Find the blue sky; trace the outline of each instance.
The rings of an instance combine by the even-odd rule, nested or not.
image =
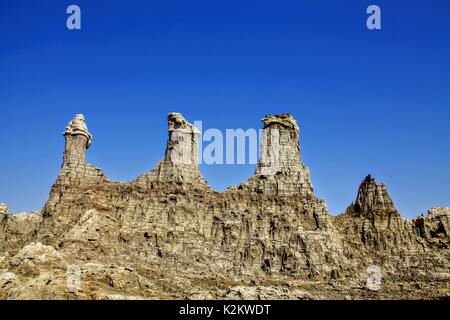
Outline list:
[[[204,128],[260,128],[260,118],[269,113],[292,113],[300,124],[303,161],[310,167],[316,194],[326,200],[331,214],[341,213],[355,198],[359,183],[369,173],[387,185],[397,207],[404,216],[411,218],[433,206],[450,206],[450,2],[444,0],[428,1],[188,1],[157,0],[147,1],[26,1],[0,1],[0,107],[2,118],[0,129],[0,202],[7,202],[13,211],[38,210],[43,206],[61,165],[64,143],[62,132],[68,121],[77,113],[84,113],[94,137],[94,143],[88,153],[89,162],[100,167],[114,180],[127,181],[152,168],[163,156],[167,134],[167,112],[180,111],[189,121],[202,120]],[[212,187],[221,190],[246,180],[255,170],[250,166],[202,166],[201,171]],[[366,7],[371,4],[380,5],[382,14],[382,31],[369,31],[366,27]],[[66,27],[66,8],[71,4],[79,5],[82,12],[82,31],[69,31]]]

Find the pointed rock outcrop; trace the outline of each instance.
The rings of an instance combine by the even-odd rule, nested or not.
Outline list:
[[[357,216],[362,216],[367,217],[375,215],[381,217],[388,217],[392,215],[400,216],[388,192],[386,186],[382,183],[378,184],[369,174],[360,185],[355,203],[348,208],[348,212]]]
[[[360,184],[355,202],[350,205],[344,214],[336,218],[337,224],[344,233],[350,242],[361,243],[370,249],[383,250],[400,251],[398,250],[414,251],[418,249],[413,230],[413,226],[411,221],[403,219],[397,210],[384,184],[378,184],[372,176],[368,175]]]

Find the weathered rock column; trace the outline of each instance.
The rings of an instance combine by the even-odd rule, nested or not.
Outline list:
[[[177,113],[170,113],[168,117],[168,126],[169,138],[166,150],[165,161],[176,166],[181,166],[195,170],[199,169],[198,145],[200,132],[196,127],[185,120],[181,114]]]
[[[263,175],[276,175],[277,173],[298,172],[302,171],[299,142],[299,129],[296,120],[289,114],[284,114],[280,115],[269,115],[262,119],[264,126],[263,135],[261,141],[260,161],[257,168],[256,174]]]
[[[66,142],[65,147],[64,157],[64,161],[63,166],[82,165],[86,164],[86,151],[90,146],[92,142],[92,136],[89,132],[87,125],[86,125],[84,116],[82,114],[78,114],[67,126],[64,134]]]
[[[251,190],[269,195],[292,195],[299,194],[306,197],[314,197],[312,184],[310,178],[310,173],[308,168],[301,160],[299,138],[299,128],[295,119],[289,114],[282,114],[278,115],[269,115],[262,119],[264,126],[260,149],[260,159],[255,174],[249,181],[247,185]]]
[[[136,182],[146,184],[152,182],[171,182],[179,184],[188,183],[198,183],[204,186],[206,183],[201,175],[199,165],[199,155],[198,148],[200,132],[195,126],[190,123],[179,113],[170,113],[168,116],[168,132],[169,136],[164,159],[159,163],[155,169],[138,178]]]
[[[71,186],[78,185],[95,185],[106,179],[102,170],[94,167],[86,161],[86,152],[92,143],[92,137],[85,122],[85,118],[82,114],[78,114],[74,118],[67,126],[64,133],[65,139],[65,148],[62,167],[58,176],[56,184],[73,185]]]

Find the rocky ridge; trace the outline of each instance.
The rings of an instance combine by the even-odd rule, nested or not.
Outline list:
[[[379,184],[369,175],[360,185],[356,199],[341,216],[334,217],[328,214],[324,201],[315,197],[309,170],[302,161],[299,142],[300,131],[296,120],[289,114],[265,116],[260,159],[255,173],[248,181],[221,193],[210,189],[199,170],[198,149],[199,131],[178,113],[171,113],[168,118],[169,136],[164,158],[154,169],[127,183],[110,181],[103,172],[86,162],[86,152],[93,142],[83,115],[77,115],[69,124],[64,133],[66,142],[62,168],[42,212],[29,215],[11,215],[6,205],[0,204],[0,298],[9,299],[384,299],[392,298],[433,299],[450,297],[450,208],[432,208],[426,216],[411,221],[401,218],[384,184]]]

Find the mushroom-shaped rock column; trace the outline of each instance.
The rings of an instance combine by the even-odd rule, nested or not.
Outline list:
[[[82,165],[86,163],[86,151],[90,146],[92,142],[92,136],[90,133],[86,124],[84,116],[81,114],[77,114],[74,118],[68,125],[64,133],[65,139],[66,140],[64,156],[64,161],[63,166],[73,166]]]

